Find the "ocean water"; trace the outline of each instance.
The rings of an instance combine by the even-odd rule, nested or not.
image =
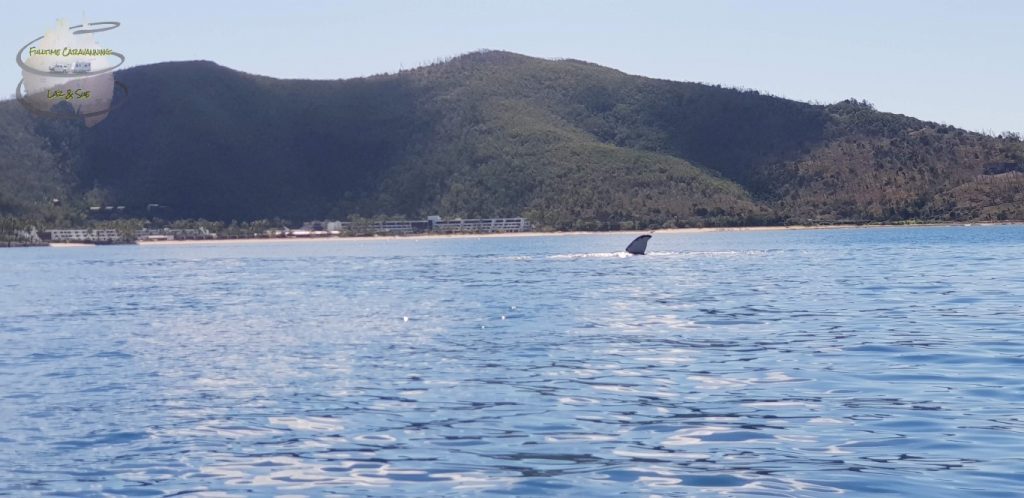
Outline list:
[[[602,235],[85,248],[0,250],[0,496],[453,496],[1023,496],[1024,485],[1024,226],[656,234],[645,257],[623,255],[631,235]]]

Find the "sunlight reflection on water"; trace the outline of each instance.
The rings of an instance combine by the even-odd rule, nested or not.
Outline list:
[[[309,244],[112,247],[59,251],[42,248],[4,251],[0,284],[0,494],[147,495],[194,493],[206,496],[341,494],[384,496],[399,494],[828,496],[842,494],[1014,496],[1024,484],[1024,398],[1022,317],[1024,227],[971,227],[654,235],[648,256],[632,257],[620,251],[629,237],[614,235],[428,240],[372,240]]]

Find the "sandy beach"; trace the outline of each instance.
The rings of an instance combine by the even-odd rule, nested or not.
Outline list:
[[[137,241],[138,246],[214,245],[235,244],[320,243],[382,241],[409,241],[439,239],[527,237],[553,236],[606,235],[614,234],[626,236],[634,236],[646,233],[661,234],[694,234],[724,232],[743,232],[801,230],[821,230],[881,228],[976,226],[1014,224],[1001,221],[1001,223],[965,223],[862,225],[801,225],[779,226],[723,227],[699,228],[680,228],[649,230],[611,231],[526,232],[482,234],[431,234],[353,237],[301,237],[279,238],[225,239],[158,241]],[[70,244],[51,244],[51,246],[66,246]]]

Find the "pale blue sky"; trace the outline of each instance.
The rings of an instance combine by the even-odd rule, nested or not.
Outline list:
[[[700,81],[755,89],[799,100],[829,102],[851,97],[869,100],[881,109],[977,130],[1024,131],[1024,1],[885,0],[701,1],[410,1],[234,1],[52,0],[4,4],[0,45],[9,57],[0,69],[0,84],[10,87],[0,94],[10,96],[21,75],[12,58],[19,47],[44,32],[60,16],[78,24],[85,8],[89,20],[116,20],[124,23],[119,29],[96,36],[102,45],[124,53],[130,66],[173,60],[207,59],[243,71],[279,77],[329,79],[389,72],[481,48],[503,49],[541,57],[582,59],[641,75],[684,81]]]

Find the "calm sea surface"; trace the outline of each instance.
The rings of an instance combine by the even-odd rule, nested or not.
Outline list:
[[[124,247],[0,250],[0,494],[90,496],[439,495],[1012,496],[1024,493],[1024,226],[901,228],[654,235],[646,257],[619,254],[631,235],[605,235]]]

